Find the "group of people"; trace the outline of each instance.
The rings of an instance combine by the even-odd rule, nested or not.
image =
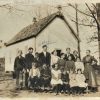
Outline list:
[[[15,59],[14,65],[14,69],[16,76],[16,89],[22,89],[23,87],[27,89],[33,89],[35,93],[37,91],[52,92],[56,94],[56,95],[60,93],[77,94],[83,94],[87,89],[93,92],[96,92],[97,90],[97,82],[95,73],[94,69],[93,65],[94,67],[97,63],[97,60],[90,54],[91,52],[90,50],[86,50],[86,56],[81,60],[77,51],[75,50],[72,55],[71,52],[70,48],[68,48],[66,49],[66,53],[61,53],[59,57],[57,54],[57,50],[55,50],[51,53],[47,52],[47,45],[43,45],[42,48],[43,48],[43,52],[40,53],[36,52],[34,57],[33,55],[33,48],[29,47],[28,52],[25,56],[24,58],[22,55],[22,51],[20,50],[18,51],[18,55]]]

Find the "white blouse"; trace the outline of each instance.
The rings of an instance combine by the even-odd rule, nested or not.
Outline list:
[[[29,73],[30,78],[31,77],[35,77],[35,76],[39,77],[40,76],[40,72],[38,68],[32,68]]]
[[[60,58],[57,56],[51,55],[51,65],[55,64],[56,63],[57,63]]]
[[[77,69],[81,69],[83,73],[84,69],[84,65],[83,62],[75,62],[75,68],[76,66],[75,70],[77,71]]]

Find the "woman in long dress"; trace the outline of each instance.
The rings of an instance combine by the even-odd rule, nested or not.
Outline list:
[[[97,82],[96,78],[95,71],[92,65],[93,62],[97,63],[97,60],[92,56],[90,54],[91,51],[89,50],[86,51],[86,55],[83,59],[84,67],[84,74],[86,78],[88,81],[88,86],[89,86],[93,88],[97,87]]]

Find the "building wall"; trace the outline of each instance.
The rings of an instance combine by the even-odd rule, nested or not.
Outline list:
[[[7,47],[5,53],[6,51],[5,56],[5,71],[13,71],[14,66],[13,68],[14,65],[14,61],[16,56],[17,56],[17,52],[19,49],[23,51],[23,56],[25,56],[25,54],[26,54],[29,47],[31,47],[35,48],[35,39],[33,38],[28,40],[12,45]]]
[[[63,20],[59,18],[56,18],[47,28],[42,31],[43,32],[39,34],[36,39],[36,47],[37,49],[35,50],[40,51],[42,51],[42,45],[46,44],[48,45],[48,49],[50,52],[54,50],[55,49],[61,49],[63,53],[64,51],[65,53],[65,49],[68,47],[69,47],[73,50],[71,51],[76,50],[77,50],[78,44],[77,40],[71,32],[70,30]]]

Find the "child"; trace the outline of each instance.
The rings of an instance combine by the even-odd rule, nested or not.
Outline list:
[[[72,71],[74,70],[70,70],[69,77],[70,81],[69,82],[71,91],[70,91],[74,96],[77,92],[77,87],[76,74]]]
[[[32,64],[32,68],[30,69],[29,76],[31,84],[32,87],[35,92],[39,87],[39,82],[40,72],[38,66],[37,68],[37,63],[35,62],[33,63]]]
[[[84,66],[83,62],[81,62],[80,58],[77,58],[76,62],[75,63],[75,71],[76,73],[78,69],[81,69],[83,74],[84,70]]]
[[[83,93],[87,86],[87,83],[85,83],[85,79],[86,81],[84,74],[82,74],[82,70],[80,69],[77,70],[76,78],[77,84],[79,88],[79,94]]]
[[[66,71],[70,72],[68,71],[72,70],[74,73],[75,69],[75,62],[73,61],[71,56],[68,56],[68,61],[66,61],[66,66],[65,67]]]
[[[58,66],[58,63],[54,64],[52,69],[51,72],[52,77],[51,80],[51,84],[53,88],[53,92],[57,93],[55,94],[58,95],[60,91],[60,87],[62,83],[61,76],[61,72]]]
[[[41,70],[41,77],[40,75],[41,83],[42,88],[43,86],[43,91],[47,92],[50,87],[51,75],[51,71],[49,67],[45,64],[44,64],[42,69]]]
[[[63,58],[65,58],[65,54],[63,53],[61,53],[60,57],[61,57],[58,61],[58,65],[61,70],[65,69],[66,60]]]
[[[61,73],[61,79],[63,83],[62,86],[62,90],[64,93],[68,92],[68,94],[70,89],[69,82],[69,74],[64,70],[62,70]]]

